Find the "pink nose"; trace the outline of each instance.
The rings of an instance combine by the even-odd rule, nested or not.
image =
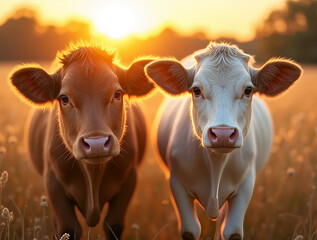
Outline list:
[[[109,155],[110,152],[113,144],[113,141],[111,136],[104,137],[102,136],[97,136],[93,137],[81,138],[80,142],[80,146],[87,158],[88,157],[100,157]]]
[[[233,128],[220,127],[218,128],[210,128],[208,132],[208,137],[212,145],[212,147],[218,148],[221,147],[226,147],[233,148],[238,138],[239,133],[238,133],[237,129]]]

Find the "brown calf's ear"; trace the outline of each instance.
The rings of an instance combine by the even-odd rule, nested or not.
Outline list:
[[[126,92],[131,96],[142,96],[148,94],[154,87],[154,85],[150,82],[145,74],[145,73],[144,69],[146,65],[152,61],[153,60],[147,59],[141,59],[143,60],[138,60],[132,63],[128,69],[124,70],[120,69],[120,73],[118,74],[119,78],[119,81],[121,86],[124,90]]]
[[[256,87],[258,92],[262,93],[269,96],[273,96],[277,95],[281,93],[287,89],[300,77],[302,70],[300,66],[293,61],[280,59],[274,59],[276,60],[271,60],[266,63],[261,69],[254,71],[252,78],[253,83]]]
[[[148,77],[150,78],[160,87],[166,92],[173,95],[177,95],[189,90],[193,82],[193,79],[188,72],[188,70],[183,67],[182,64],[175,60],[157,60],[147,65],[145,70]]]
[[[53,75],[49,75],[46,71],[40,68],[36,67],[22,67],[13,73],[10,78],[10,82],[12,86],[17,92],[21,96],[23,96],[26,100],[32,104],[38,105],[42,105],[48,102],[52,102],[57,96],[60,90],[60,81],[58,81],[57,73]]]

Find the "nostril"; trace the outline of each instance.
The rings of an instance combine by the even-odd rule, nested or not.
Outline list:
[[[109,138],[108,136],[104,144],[104,149],[106,150],[110,148],[112,144],[112,139],[109,135]]]
[[[229,140],[231,142],[235,142],[236,141],[238,137],[238,133],[237,129],[233,129],[233,133],[230,135]]]
[[[231,134],[229,138],[230,140],[234,138],[236,131],[235,129],[234,129],[232,134]]]
[[[217,140],[217,136],[212,130],[211,135],[213,140]]]
[[[81,141],[81,145],[82,147],[85,151],[89,151],[91,148],[91,146],[86,142],[84,138],[82,138]]]
[[[212,128],[209,130],[209,137],[212,141],[216,141],[217,140],[217,136],[215,132],[214,132]]]

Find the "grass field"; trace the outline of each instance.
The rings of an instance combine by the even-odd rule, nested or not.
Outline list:
[[[317,239],[317,198],[316,194],[317,172],[317,66],[305,65],[302,78],[284,95],[266,100],[272,112],[275,128],[274,144],[270,160],[258,176],[252,199],[245,218],[245,239],[267,240],[300,239]],[[41,197],[46,194],[41,179],[26,158],[23,142],[23,129],[30,107],[21,102],[10,90],[7,84],[7,77],[15,63],[0,63],[0,174],[4,171],[8,171],[8,180],[3,187],[0,177],[0,204],[9,209],[13,214],[13,219],[0,216],[0,239],[14,239],[45,239],[47,234],[48,239],[53,239],[54,228],[50,213],[50,205],[41,204]],[[169,195],[169,188],[163,172],[160,168],[152,146],[150,144],[146,158],[140,170],[138,185],[127,214],[125,231],[122,239],[140,240],[151,240],[180,239],[177,228],[177,219],[172,206]],[[157,92],[142,103],[147,116],[149,130],[162,96]],[[212,239],[214,223],[206,217],[201,209],[197,209],[202,223],[202,232],[201,239]],[[89,231],[86,226],[83,239],[103,239],[103,231],[99,225]],[[43,63],[44,68],[50,64]]]

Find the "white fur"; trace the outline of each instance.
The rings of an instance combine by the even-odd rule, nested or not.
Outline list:
[[[192,87],[199,87],[205,98],[196,98],[188,94],[177,98],[168,99],[162,104],[160,112],[157,116],[157,142],[160,154],[170,171],[170,180],[171,188],[181,222],[181,232],[191,232],[197,240],[200,234],[200,226],[194,207],[194,199],[198,201],[205,210],[208,216],[214,219],[218,218],[217,223],[219,230],[224,218],[219,218],[219,210],[227,200],[229,207],[223,232],[216,235],[215,239],[228,239],[232,234],[237,233],[243,238],[243,222],[245,213],[251,197],[257,172],[266,161],[270,151],[272,142],[272,125],[270,115],[264,103],[257,97],[242,98],[244,89],[249,86],[253,87],[248,62],[253,59],[248,55],[238,52],[228,53],[228,56],[222,59],[221,51],[214,56],[203,50],[196,57],[196,62],[192,56],[183,60],[185,67],[191,67],[189,71],[195,74]],[[220,126],[232,127],[238,130],[239,136],[234,149],[229,149],[228,152],[223,153],[211,148],[211,144],[207,136],[208,128]]]

